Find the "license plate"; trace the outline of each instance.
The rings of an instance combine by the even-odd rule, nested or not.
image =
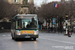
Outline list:
[[[30,38],[30,36],[25,36],[25,38]]]

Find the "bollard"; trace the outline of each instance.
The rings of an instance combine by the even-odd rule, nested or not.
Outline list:
[[[71,26],[68,26],[68,37],[71,37],[72,33],[71,30],[72,32]]]
[[[71,32],[69,31],[68,33],[68,37],[71,37]]]

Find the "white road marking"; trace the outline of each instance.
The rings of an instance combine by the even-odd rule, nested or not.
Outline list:
[[[12,35],[7,35],[10,36]]]
[[[7,35],[3,35],[1,36],[5,36]]]
[[[66,41],[64,41],[53,39],[49,39],[41,37],[40,38],[42,39],[54,41],[59,42],[71,44],[75,44],[75,43]]]
[[[10,35],[1,35],[4,36],[12,36]]]

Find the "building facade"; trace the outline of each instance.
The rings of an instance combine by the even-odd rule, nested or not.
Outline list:
[[[11,4],[22,4],[23,0],[5,0]]]
[[[13,5],[13,6],[15,6],[15,11],[18,12],[19,14],[27,14],[27,13],[30,13],[30,10],[31,8],[29,7],[30,4],[33,4],[33,6],[32,7],[34,8],[34,0],[29,0],[29,3],[28,0],[4,0],[5,2],[7,2]],[[6,21],[6,22],[11,22],[9,21],[10,19],[6,18],[1,19],[0,22],[3,22]],[[29,8],[30,8],[30,9]]]
[[[34,4],[34,0],[29,0],[29,3],[28,0],[7,0],[5,1],[16,6],[16,10],[20,11],[18,12],[22,14],[29,13],[30,13],[29,8],[29,4]]]
[[[75,1],[75,0],[61,0],[61,2],[70,1],[71,2]]]

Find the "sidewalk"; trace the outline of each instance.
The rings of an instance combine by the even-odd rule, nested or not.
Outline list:
[[[0,33],[8,32],[12,32],[11,31],[10,29],[3,29],[5,30],[0,30]]]
[[[48,30],[39,30],[40,33],[54,33],[63,34],[67,33],[65,31],[61,33],[62,32],[48,32]],[[71,33],[75,34],[74,32]]]
[[[39,30],[39,32],[46,33],[57,33],[55,32],[48,32],[48,30]]]

